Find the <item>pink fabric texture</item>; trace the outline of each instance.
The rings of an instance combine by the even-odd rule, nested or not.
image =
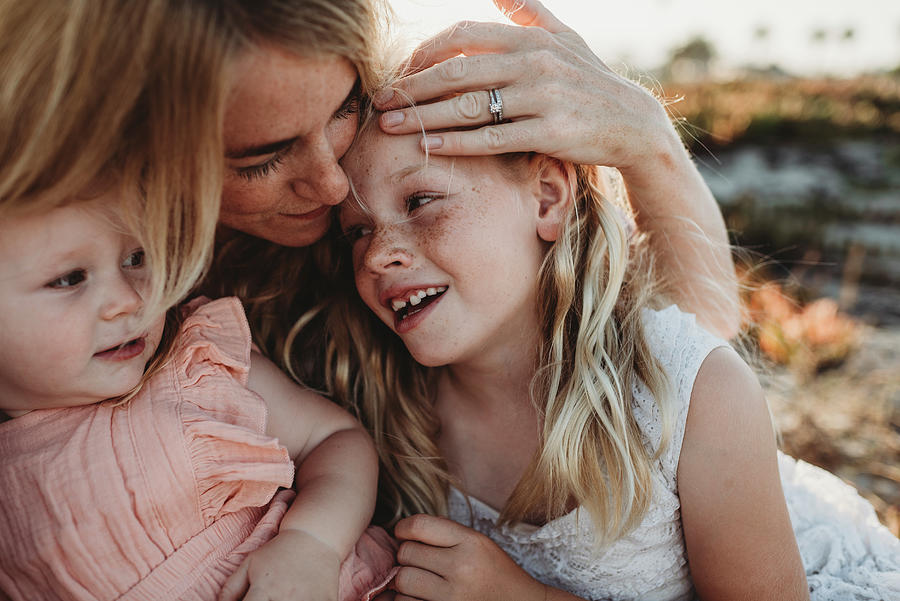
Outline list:
[[[295,493],[290,489],[295,469],[286,449],[266,434],[266,407],[261,398],[246,388],[251,348],[249,327],[238,299],[191,303],[171,360],[129,403],[119,406],[107,402],[81,407],[34,411],[0,425],[0,589],[13,600],[87,601],[118,599],[134,601],[169,599],[214,600],[227,578],[247,554],[272,538]],[[381,590],[393,567],[394,547],[383,530],[365,534],[341,571],[342,601],[364,599],[372,589]]]

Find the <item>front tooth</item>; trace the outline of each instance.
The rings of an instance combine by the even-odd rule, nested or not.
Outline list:
[[[439,293],[446,291],[447,288],[445,286],[441,286],[436,288],[436,292]]]
[[[414,306],[420,304],[420,303],[422,299],[417,295],[415,294],[411,296],[409,300],[410,304]]]
[[[427,295],[426,291],[424,290],[419,290],[416,294],[420,300],[424,299]]]
[[[394,311],[398,311],[406,306],[406,301],[401,300],[397,299],[397,300],[392,301],[392,306]]]
[[[432,287],[430,287],[426,289],[426,293],[428,296],[432,296],[436,294],[437,293],[436,288]]]

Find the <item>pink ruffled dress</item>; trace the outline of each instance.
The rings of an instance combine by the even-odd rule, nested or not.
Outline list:
[[[295,468],[285,448],[265,434],[267,414],[263,400],[246,388],[251,348],[249,327],[238,299],[228,298],[193,305],[180,333],[172,359],[128,404],[117,406],[108,402],[73,408],[38,410],[0,424],[0,589],[13,600],[215,600],[223,583],[249,553],[273,537],[294,495],[291,489]],[[386,586],[394,571],[394,544],[383,530],[369,528],[341,569],[341,601],[373,598]]]

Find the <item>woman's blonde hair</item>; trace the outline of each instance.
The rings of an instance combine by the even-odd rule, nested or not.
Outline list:
[[[643,338],[642,311],[655,299],[649,255],[639,237],[628,235],[622,218],[626,205],[621,196],[622,187],[614,172],[587,166],[565,165],[572,179],[574,201],[559,236],[548,250],[539,273],[541,340],[530,396],[542,418],[539,450],[500,514],[502,523],[561,516],[574,506],[585,507],[591,516],[597,544],[620,537],[638,525],[650,505],[655,462],[669,440],[671,403],[665,374]],[[330,243],[338,261],[332,266],[340,283],[332,284],[335,295],[323,309],[328,333],[324,378],[319,385],[336,400],[355,410],[374,436],[382,463],[380,518],[389,523],[412,513],[446,514],[448,489],[454,483],[436,443],[440,425],[433,410],[438,369],[417,365],[399,338],[364,306],[353,290],[354,277],[348,249],[339,250],[340,243],[335,235]],[[642,382],[658,402],[665,429],[661,445],[650,449],[632,413],[633,388]],[[534,173],[541,161],[555,160],[541,155],[520,154],[482,160],[499,160],[498,176],[522,178]]]
[[[310,322],[318,323],[316,307],[332,296],[332,263],[330,251],[322,246],[296,248],[286,247],[240,232],[229,232],[228,240],[217,242],[213,266],[200,291],[210,296],[236,295],[243,301],[256,344],[270,357],[297,380],[308,379],[306,373],[321,374],[321,328],[312,327]],[[223,0],[222,4],[228,25],[233,58],[260,46],[273,46],[298,56],[336,55],[347,58],[359,73],[361,94],[370,94],[383,79],[385,42],[388,38],[390,9],[384,0]],[[305,327],[305,336],[297,339],[297,333]]]
[[[110,185],[122,186],[122,215],[143,242],[153,276],[146,304],[157,311],[181,300],[201,277],[210,256],[221,195],[223,145],[221,127],[224,104],[226,47],[218,31],[220,16],[212,4],[177,0],[37,0],[25,2],[0,0],[0,215],[51,209]]]

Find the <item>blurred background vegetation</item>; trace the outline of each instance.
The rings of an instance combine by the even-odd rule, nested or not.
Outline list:
[[[882,521],[900,537],[900,68],[841,77],[791,75],[777,66],[721,69],[713,43],[696,36],[673,49],[665,65],[641,78],[663,98],[722,208],[734,244],[748,252],[739,253],[746,266],[748,335],[764,360],[763,379],[786,452],[832,471],[852,483],[873,503]],[[850,42],[856,33],[848,28],[839,35]],[[811,44],[827,34],[822,31],[812,31]]]

